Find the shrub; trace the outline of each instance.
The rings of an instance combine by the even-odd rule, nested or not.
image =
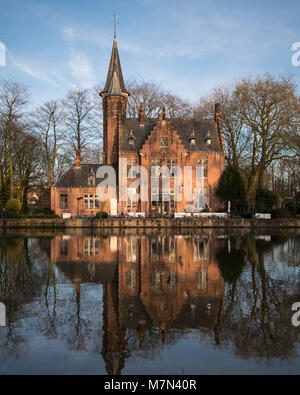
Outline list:
[[[288,218],[292,216],[290,212],[287,208],[279,208],[271,211],[272,218]]]
[[[200,211],[203,213],[209,213],[210,211],[210,209],[209,208],[205,208]]]
[[[44,211],[44,213],[46,216],[55,215],[55,212],[49,208],[45,208]]]
[[[97,212],[95,216],[97,217],[95,218],[108,218],[108,213],[103,211],[98,211],[100,212]]]
[[[292,216],[295,216],[300,214],[300,202],[298,201],[290,201],[286,203],[285,206]]]
[[[6,204],[6,209],[12,213],[16,214],[20,213],[21,209],[21,203],[18,199],[12,198],[8,200]]]
[[[256,209],[260,211],[268,211],[272,210],[277,203],[277,195],[273,192],[269,190],[265,189],[258,189],[256,192]]]

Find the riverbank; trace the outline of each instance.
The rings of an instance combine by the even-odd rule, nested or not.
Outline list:
[[[194,229],[201,228],[223,228],[227,229],[234,228],[245,228],[249,229],[262,228],[300,228],[300,218],[270,219],[271,220],[259,219],[229,218],[228,219],[210,218],[176,218],[159,218],[129,219],[119,218],[97,219],[63,219],[59,218],[49,219],[32,218],[28,219],[21,218],[19,219],[0,219],[0,228],[5,229],[19,228],[32,229],[42,229],[46,228],[53,229],[64,229],[77,228],[106,229],[151,228],[159,229],[170,228],[190,228]]]

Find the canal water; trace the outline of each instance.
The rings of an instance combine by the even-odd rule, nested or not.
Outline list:
[[[47,232],[32,234],[17,232],[0,236],[0,374],[179,374],[300,374],[300,325],[291,306],[300,301],[300,236],[296,231],[251,233],[237,231],[227,234],[220,230],[201,230],[190,232],[146,232],[140,235],[133,231],[98,233],[83,231],[51,234]]]

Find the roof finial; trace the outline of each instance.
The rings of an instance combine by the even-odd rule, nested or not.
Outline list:
[[[117,28],[117,24],[119,24],[117,21],[117,16],[118,15],[114,14],[114,38],[116,38]]]

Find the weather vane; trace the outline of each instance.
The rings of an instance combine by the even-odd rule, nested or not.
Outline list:
[[[114,38],[116,38],[117,26],[117,24],[119,24],[117,21],[117,16],[118,15],[114,14]]]

